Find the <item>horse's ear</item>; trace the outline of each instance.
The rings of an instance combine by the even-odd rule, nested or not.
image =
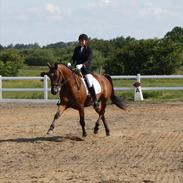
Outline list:
[[[58,63],[55,63],[54,65],[56,70],[58,67]]]
[[[51,68],[51,64],[49,63],[47,63],[47,65],[50,69]]]
[[[41,72],[40,76],[43,77],[48,74],[45,72]]]

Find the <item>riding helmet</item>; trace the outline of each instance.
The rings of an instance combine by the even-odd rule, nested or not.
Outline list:
[[[82,40],[88,40],[89,39],[87,35],[86,34],[83,34],[79,35],[78,41],[79,39],[79,41]]]

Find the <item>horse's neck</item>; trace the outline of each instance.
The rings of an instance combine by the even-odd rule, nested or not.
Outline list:
[[[63,69],[60,69],[61,74],[65,77],[63,78],[68,78],[72,73],[73,72],[69,69],[65,67],[61,68]]]
[[[64,82],[65,84],[63,85],[67,86],[74,87],[72,86],[78,85],[76,80],[78,80],[78,76],[65,66],[62,66],[61,74],[62,74],[64,78]]]

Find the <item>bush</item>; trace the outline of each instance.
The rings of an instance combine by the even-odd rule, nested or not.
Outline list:
[[[17,51],[13,50],[9,50],[2,52],[0,55],[0,75],[7,76],[16,76],[18,74],[18,70],[23,67],[23,64],[24,58],[17,53]]]
[[[27,55],[25,59],[25,63],[28,65],[35,66],[46,66],[48,62],[49,63],[52,64],[56,62],[57,60],[53,53],[53,51],[49,49],[37,49],[35,50],[28,55]]]

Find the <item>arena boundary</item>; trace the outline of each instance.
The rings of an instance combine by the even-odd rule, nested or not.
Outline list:
[[[44,103],[55,103],[59,100],[49,99],[48,97],[48,93],[51,89],[48,86],[49,77],[45,75],[44,77],[6,77],[0,76],[0,102],[25,102]],[[132,87],[114,87],[115,90],[124,91],[134,90],[135,89],[133,86],[133,82],[141,82],[141,79],[183,79],[183,75],[142,75],[138,74],[136,75],[115,75],[111,76],[113,80],[114,79],[127,79],[134,80],[132,83]],[[43,81],[43,87],[41,88],[3,88],[3,81],[6,80],[38,80]],[[12,92],[16,91],[17,92],[43,92],[44,94],[44,98],[42,99],[9,99],[3,98],[3,92],[7,92],[6,91]],[[159,86],[161,87],[142,87],[142,91],[147,91],[168,90],[183,90],[183,87],[163,87]]]

